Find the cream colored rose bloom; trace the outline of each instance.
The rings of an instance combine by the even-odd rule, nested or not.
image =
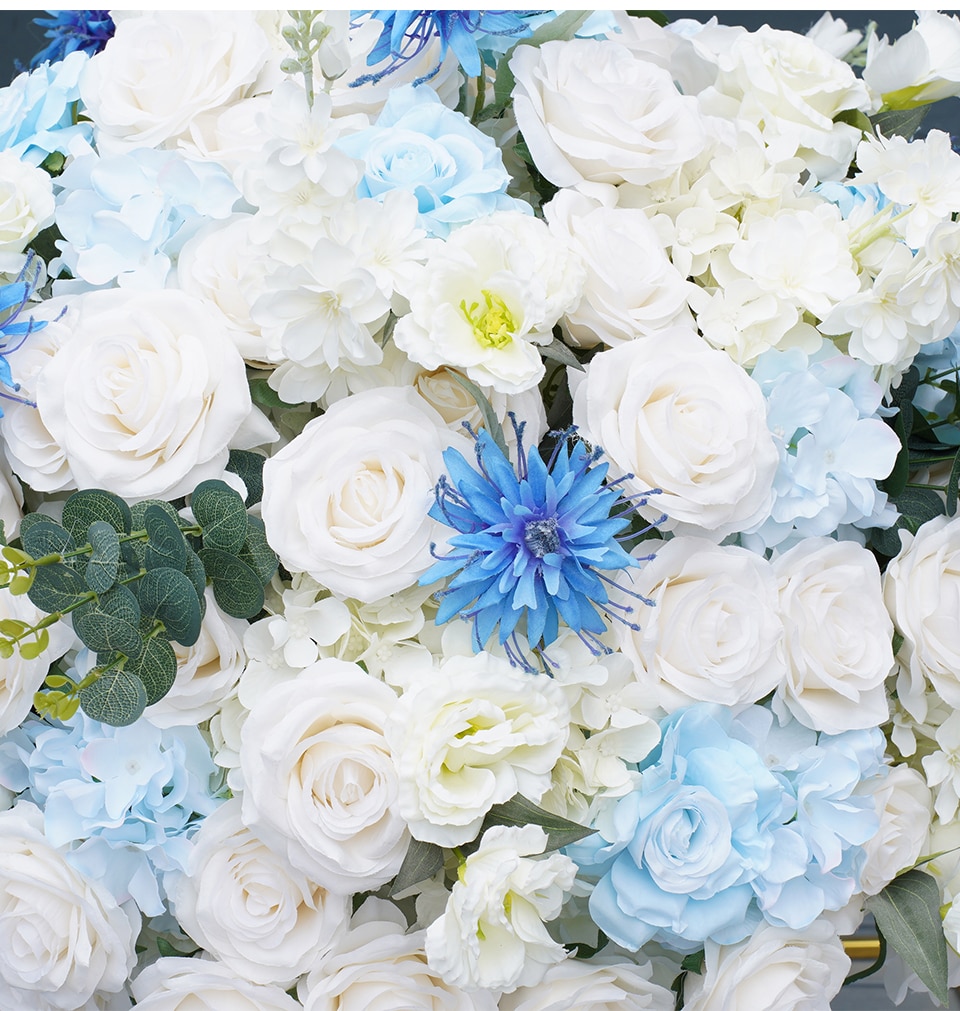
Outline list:
[[[651,981],[648,967],[631,962],[618,962],[601,957],[597,959],[583,960],[571,958],[550,967],[541,982],[535,986],[520,988],[502,997],[498,1006],[499,1011],[558,1011],[569,1008],[578,1011],[673,1011],[676,997],[671,991]]]
[[[0,254],[11,253],[21,253],[40,231],[53,223],[55,204],[50,176],[44,171],[20,159],[10,151],[2,151],[0,155]]]
[[[165,957],[145,968],[133,982],[132,989],[136,1002],[136,1007],[142,1011],[300,1011],[300,1005],[278,986],[254,984],[241,977],[222,963],[204,958],[187,958]]]

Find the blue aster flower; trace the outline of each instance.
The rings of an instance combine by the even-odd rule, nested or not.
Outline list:
[[[562,433],[548,463],[533,446],[524,457],[521,426],[516,423],[519,463],[516,471],[503,450],[485,430],[475,433],[476,470],[456,448],[443,453],[449,476],[440,478],[430,516],[459,532],[447,542],[456,550],[438,560],[420,579],[421,586],[446,577],[453,577],[446,589],[436,593],[441,605],[435,623],[441,624],[458,615],[473,622],[474,646],[478,652],[497,628],[499,641],[514,664],[532,669],[514,635],[524,617],[526,637],[532,651],[542,650],[558,637],[560,618],[596,653],[609,652],[596,637],[607,629],[600,611],[638,629],[628,616],[634,608],[610,601],[606,586],[618,584],[603,572],[637,567],[642,559],[627,553],[618,541],[639,535],[628,531],[632,514],[648,500],[631,501],[618,486],[622,480],[604,484],[609,466],[597,463],[603,450],[590,451],[573,437],[575,429]],[[652,602],[622,587],[622,591],[648,605]]]
[[[480,11],[436,10],[432,11],[398,11],[376,10],[355,12],[359,14],[368,13],[385,25],[367,60],[368,66],[375,66],[387,60],[389,64],[379,72],[361,77],[351,83],[353,87],[378,81],[417,55],[437,36],[440,40],[440,56],[436,67],[413,83],[420,84],[432,78],[438,71],[449,48],[454,52],[465,74],[475,78],[481,74],[482,62],[476,37],[484,35],[522,37],[531,34],[532,29],[523,18],[525,13],[504,10]]]
[[[69,54],[78,50],[92,55],[102,50],[115,31],[115,25],[107,10],[49,10],[51,17],[34,19],[34,24],[47,29],[43,36],[51,40],[46,47],[31,59],[29,67],[34,68],[45,62],[55,63],[62,60]]]

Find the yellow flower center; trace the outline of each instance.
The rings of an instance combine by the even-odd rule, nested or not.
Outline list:
[[[513,339],[513,334],[517,327],[515,319],[503,300],[484,288],[481,292],[484,298],[485,307],[474,301],[468,308],[465,300],[461,301],[460,307],[467,321],[471,326],[478,342],[484,347],[499,349],[509,345]]]

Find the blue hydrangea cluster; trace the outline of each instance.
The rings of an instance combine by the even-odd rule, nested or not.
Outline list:
[[[867,364],[836,352],[832,345],[826,344],[811,357],[795,347],[786,351],[771,349],[759,357],[752,374],[767,400],[767,424],[780,453],[780,461],[773,485],[775,499],[768,519],[742,536],[744,544],[758,550],[779,546],[785,549],[801,538],[835,535],[852,536],[852,528],[863,529],[890,527],[898,515],[876,483],[890,473],[900,448],[899,438],[882,419],[882,392]]]
[[[510,178],[503,165],[501,154],[494,140],[475,128],[465,116],[444,106],[438,95],[432,89],[408,85],[393,89],[375,125],[344,138],[337,144],[344,152],[366,164],[358,189],[358,196],[382,199],[386,193],[398,189],[413,193],[418,200],[419,223],[428,233],[445,239],[452,228],[500,210],[519,210],[533,214],[530,206],[505,194]]]
[[[172,870],[185,871],[190,849],[189,838],[220,802],[214,792],[218,772],[198,728],[190,726],[160,730],[143,720],[119,729],[96,722],[79,713],[64,724],[48,723],[32,717],[0,740],[0,785],[43,809],[45,834],[54,846],[67,848],[67,859],[88,876],[103,882],[120,902],[132,898],[145,915],[164,913],[162,874]]]
[[[913,404],[935,430],[937,440],[944,445],[960,445],[960,416],[958,396],[960,392],[960,326],[945,339],[923,347],[913,363],[919,371],[920,384],[913,398]]]
[[[34,24],[46,29],[43,36],[51,41],[31,59],[30,67],[34,68],[45,62],[55,63],[62,60],[72,52],[79,51],[92,55],[100,51],[114,34],[115,26],[108,10],[51,10],[48,17],[34,19]]]
[[[883,735],[877,728],[831,736],[814,732],[793,721],[781,727],[767,708],[752,705],[736,714],[729,708],[700,704],[673,713],[661,725],[662,743],[642,767],[641,786],[597,819],[598,834],[568,849],[586,875],[598,878],[590,900],[590,913],[599,927],[616,942],[634,951],[652,939],[678,951],[695,951],[707,940],[730,945],[748,937],[762,920],[799,931],[827,910],[841,909],[858,889],[866,842],[877,831],[878,821],[870,789],[861,788],[868,779],[885,776]]]

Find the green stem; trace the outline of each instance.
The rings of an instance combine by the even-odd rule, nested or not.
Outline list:
[[[483,68],[481,68],[481,74],[476,78],[477,86],[477,94],[471,119],[471,123],[476,123],[483,109],[485,102],[486,78]]]
[[[917,482],[907,482],[904,487],[920,489],[929,489],[937,491],[947,492],[947,486],[925,484]]]

